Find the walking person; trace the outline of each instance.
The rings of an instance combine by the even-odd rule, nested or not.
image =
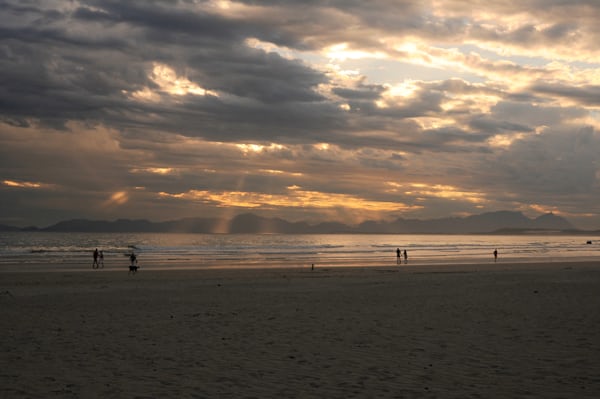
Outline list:
[[[396,250],[397,262],[397,264],[401,264],[401,251],[398,247]]]
[[[497,262],[498,252],[496,248],[493,252],[494,260],[494,262]]]
[[[104,266],[104,257],[102,249],[99,253],[99,264],[102,269]]]
[[[93,253],[93,261],[92,268],[94,269],[99,267],[98,259],[99,257],[99,253],[97,248],[96,248]]]
[[[403,252],[404,260],[404,261],[406,265],[408,261],[408,257],[407,252],[405,249]]]

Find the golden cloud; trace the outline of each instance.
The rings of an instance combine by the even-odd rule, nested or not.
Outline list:
[[[476,204],[487,202],[487,200],[484,193],[467,191],[463,191],[454,186],[448,185],[434,184],[434,185],[423,183],[410,183],[411,190],[407,190],[404,194],[418,198],[423,198],[430,197],[447,199],[452,200],[462,200]]]
[[[129,170],[133,173],[146,173],[164,175],[173,174],[176,170],[175,168],[165,167],[150,167],[146,168],[136,168]]]
[[[270,207],[286,207],[317,208],[321,209],[340,208],[352,210],[379,212],[406,211],[415,208],[399,202],[369,200],[348,194],[326,193],[315,191],[302,190],[298,185],[288,187],[288,194],[272,194],[238,191],[229,191],[215,192],[204,190],[193,190],[183,193],[173,193],[159,192],[159,196],[165,198],[171,198],[205,202],[221,207],[259,208]]]
[[[219,97],[218,93],[206,89],[191,81],[186,76],[178,76],[174,69],[167,65],[159,63],[153,63],[152,71],[148,77],[159,87],[159,91],[154,91],[148,87],[143,88],[134,92],[123,91],[123,93],[139,101],[157,102],[161,100],[161,93],[165,93],[174,96],[180,96],[191,95],[204,96],[209,95]]]
[[[3,184],[9,187],[24,188],[40,188],[44,185],[43,184],[34,182],[19,182],[11,180],[5,180],[4,179]]]
[[[102,205],[103,208],[105,208],[122,205],[128,202],[129,200],[129,194],[125,191],[119,191],[110,195],[110,196]]]

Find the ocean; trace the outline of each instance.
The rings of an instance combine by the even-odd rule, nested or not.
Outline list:
[[[407,251],[409,264],[414,265],[493,262],[493,251],[497,248],[499,262],[521,262],[579,260],[600,260],[600,237],[557,235],[402,235],[358,234],[302,235],[267,234],[256,235],[137,233],[67,233],[11,232],[0,234],[0,270],[38,270],[91,269],[93,249],[103,250],[105,269],[127,268],[129,253],[135,252],[141,267],[169,269],[182,268],[239,267],[310,267],[313,263],[317,266],[383,266],[396,264],[396,248]]]

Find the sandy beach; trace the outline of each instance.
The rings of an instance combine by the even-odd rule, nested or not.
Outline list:
[[[600,398],[600,263],[531,263],[410,267],[305,268],[287,269],[142,270],[132,277],[124,270],[93,270],[50,272],[0,272],[1,346],[0,397],[5,398],[228,398]]]

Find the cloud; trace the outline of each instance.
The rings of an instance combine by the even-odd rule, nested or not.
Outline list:
[[[354,218],[377,215],[440,216],[512,208],[534,213],[553,208],[589,225],[600,224],[592,197],[597,196],[600,113],[599,5],[593,1],[526,0],[521,2],[408,1],[353,1],[174,1],[52,0],[37,4],[4,0],[0,24],[0,180],[17,184],[0,186],[6,208],[0,220],[14,220],[10,212],[48,222],[67,215],[165,217],[224,211],[223,201],[185,201],[173,195],[205,192],[204,198],[224,198],[225,192],[253,197],[247,207],[294,218]],[[282,200],[291,196],[289,187],[296,187],[296,197],[331,203],[329,208]],[[422,184],[423,190],[415,190],[390,190],[389,181],[399,185]]]
[[[576,104],[591,107],[600,107],[600,85],[575,86],[563,84],[543,83],[539,83],[533,85],[530,89],[535,93],[541,96],[550,96],[564,99]]]

